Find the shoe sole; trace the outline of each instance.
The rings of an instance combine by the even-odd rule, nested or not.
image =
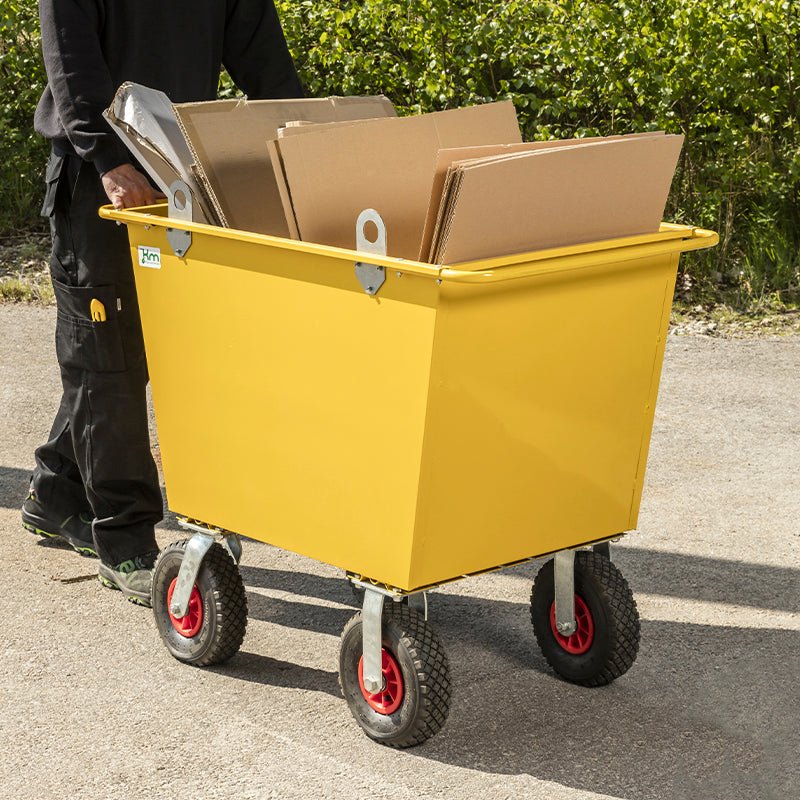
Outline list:
[[[142,606],[147,608],[151,608],[151,601],[149,597],[143,597],[136,593],[124,589],[111,579],[101,574],[98,574],[98,579],[101,584],[110,589],[122,592],[125,599],[134,604]]]
[[[61,539],[69,544],[76,552],[85,557],[90,557],[97,558],[98,554],[93,548],[83,544],[78,544],[68,535],[62,532],[56,533],[46,530],[30,520],[23,519],[22,524],[25,529],[37,535],[52,539]]]

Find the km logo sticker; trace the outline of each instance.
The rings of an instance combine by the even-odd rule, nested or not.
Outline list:
[[[161,267],[161,259],[160,248],[141,246],[138,247],[138,262],[139,266],[160,269]]]

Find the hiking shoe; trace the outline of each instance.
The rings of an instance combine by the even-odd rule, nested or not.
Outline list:
[[[37,500],[32,490],[29,494],[22,507],[22,524],[28,530],[38,535],[54,539],[62,539],[68,543],[81,555],[91,557],[97,557],[97,552],[94,544],[92,532],[92,517],[83,511],[60,520],[48,512]]]
[[[106,587],[121,591],[128,601],[147,607],[151,607],[151,593],[152,573],[158,552],[144,554],[123,562],[115,566],[111,566],[101,561],[99,566],[98,579]]]

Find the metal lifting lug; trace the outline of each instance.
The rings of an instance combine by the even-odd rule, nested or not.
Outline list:
[[[179,179],[171,184],[168,196],[168,218],[192,222],[193,216],[192,198],[189,187]],[[167,239],[176,256],[180,258],[185,256],[192,244],[192,235],[190,231],[168,227],[166,231]]]
[[[356,249],[360,252],[378,255],[386,256],[386,230],[385,225],[379,213],[373,209],[365,209],[358,217],[356,225]],[[365,292],[369,295],[376,295],[386,279],[386,272],[383,266],[368,263],[359,261],[355,263],[355,274]],[[371,241],[367,238],[365,227],[370,222],[376,226],[378,233],[375,241]]]

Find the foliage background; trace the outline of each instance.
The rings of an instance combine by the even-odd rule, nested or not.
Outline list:
[[[363,2],[322,2],[318,0],[276,0],[284,28],[309,95],[385,93],[403,113],[419,113],[509,97],[515,104],[525,140],[558,138],[662,129],[686,137],[665,218],[719,230],[720,247],[682,258],[684,285],[692,283],[694,298],[724,294],[742,307],[765,298],[788,303],[800,299],[800,120],[798,116],[800,37],[800,5],[794,0],[619,0],[613,3],[572,0],[485,2],[478,0],[367,0]],[[0,85],[0,187],[3,199],[0,215],[0,235],[23,226],[35,226],[45,145],[32,133],[32,111],[43,86],[34,0],[1,0]],[[220,92],[226,96],[236,90],[223,75]]]
[[[46,82],[45,74],[41,59],[37,9],[36,2],[31,0],[0,0],[0,198],[0,237],[30,227],[42,228],[38,213],[42,198],[44,165],[49,148],[48,144],[33,133],[33,112]]]

